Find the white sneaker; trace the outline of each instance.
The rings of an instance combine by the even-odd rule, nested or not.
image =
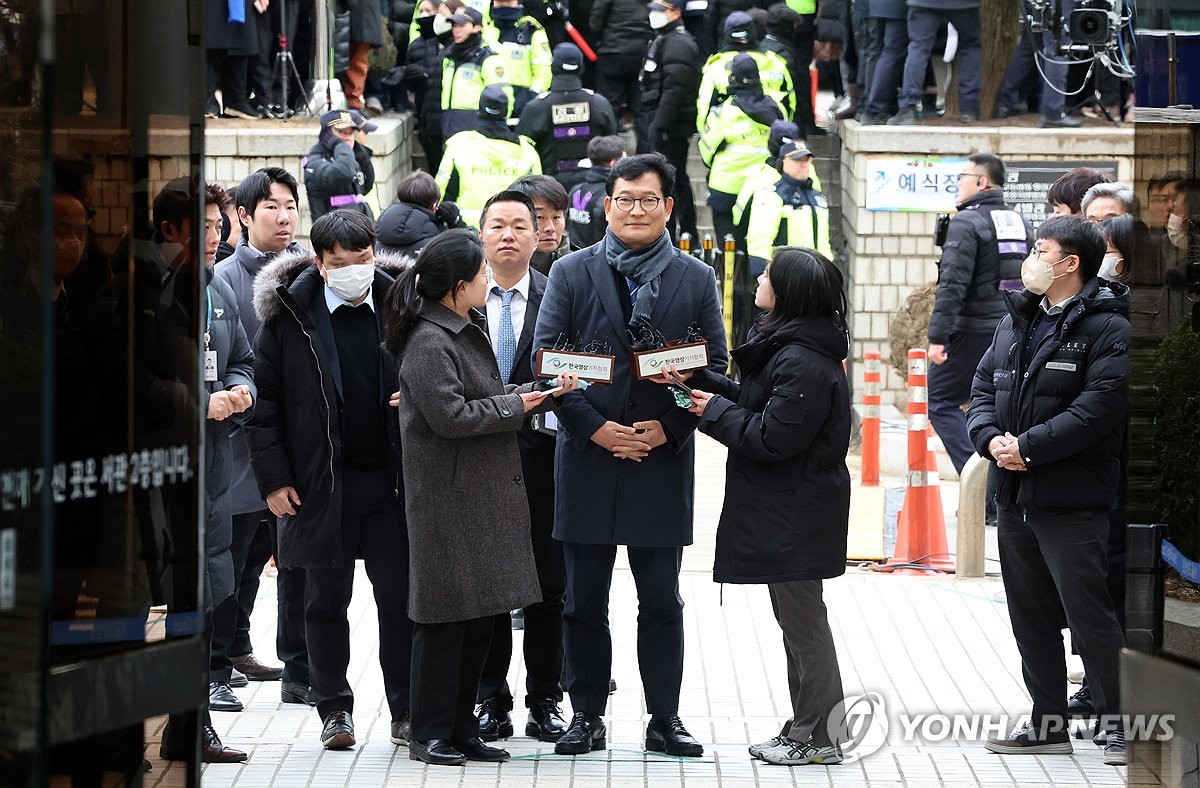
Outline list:
[[[749,754],[755,758],[761,758],[763,751],[780,745],[786,741],[784,737],[780,736],[776,736],[770,740],[750,745],[748,749]]]
[[[764,749],[758,757],[770,764],[790,766],[814,764],[828,765],[842,763],[843,756],[839,746],[835,744],[822,747],[818,747],[810,741],[806,742],[798,742],[784,737],[782,743],[774,747]]]

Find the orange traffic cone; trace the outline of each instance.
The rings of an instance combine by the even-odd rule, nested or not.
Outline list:
[[[955,566],[947,546],[945,524],[940,495],[936,456],[929,446],[932,434],[928,424],[927,385],[927,351],[913,348],[908,354],[909,385],[908,424],[908,476],[903,504],[898,519],[897,538],[892,558],[885,564],[871,566],[877,570],[910,573],[927,571],[954,572]]]
[[[877,351],[865,351],[865,361],[863,407],[861,430],[861,484],[865,487],[875,487],[879,485],[881,396],[881,353]]]

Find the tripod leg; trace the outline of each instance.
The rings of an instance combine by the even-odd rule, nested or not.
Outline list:
[[[291,76],[295,77],[296,83],[301,86],[301,90],[304,91],[304,83],[299,73],[294,60],[291,54],[290,50],[280,54],[286,54],[287,65],[289,66]],[[310,97],[305,94],[305,106],[307,114],[311,117],[315,115],[311,105]]]

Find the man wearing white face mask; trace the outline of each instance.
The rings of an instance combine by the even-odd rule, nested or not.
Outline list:
[[[977,451],[1000,468],[997,501],[1000,559],[1013,633],[1022,659],[1022,672],[1033,703],[1030,724],[985,745],[1000,754],[1071,754],[1062,629],[1065,621],[1086,668],[1094,709],[1107,736],[1104,763],[1125,764],[1124,733],[1118,718],[1118,654],[1125,641],[1106,582],[1109,512],[1116,504],[1128,398],[1129,288],[1117,282],[1100,280],[1097,275],[1107,246],[1098,226],[1077,217],[1052,217],[1039,226],[1035,249],[1022,266],[1023,292],[1005,293],[1009,314],[1001,322],[975,374],[968,420],[969,435]]]
[[[322,744],[326,749],[345,749],[356,744],[352,719],[355,698],[346,676],[350,653],[347,613],[353,587],[355,559],[362,556],[374,588],[380,627],[380,661],[391,719],[391,742],[407,746],[412,625],[407,616],[408,548],[401,481],[398,424],[387,403],[398,376],[394,358],[381,352],[380,305],[393,279],[379,262],[398,274],[410,261],[400,256],[382,262],[372,253],[376,238],[373,222],[362,213],[337,209],[318,219],[309,233],[316,259],[304,254],[284,255],[263,269],[255,281],[255,309],[262,323],[255,350],[259,399],[249,429],[251,459],[260,490],[272,513],[280,518],[278,559],[282,565],[307,569],[305,621],[308,642],[310,697],[323,721]]]

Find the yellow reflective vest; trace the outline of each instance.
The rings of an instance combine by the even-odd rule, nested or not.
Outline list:
[[[803,190],[807,201],[800,204],[785,203],[778,190],[781,180],[756,191],[752,199],[747,236],[747,250],[752,276],[757,277],[765,268],[776,246],[801,246],[813,249],[828,257],[833,258],[829,236],[829,214],[826,200],[822,194],[814,189]]]
[[[484,88],[493,85],[504,85],[508,94],[510,110],[512,106],[512,97],[508,79],[510,71],[506,66],[505,60],[487,46],[481,46],[472,58],[465,61],[457,61],[447,56],[442,58],[442,79],[441,92],[442,128],[443,136],[447,138],[458,132],[473,129],[479,109],[479,102]]]
[[[545,28],[532,16],[524,16],[515,24],[518,31],[518,41],[500,41],[500,30],[492,25],[483,30],[483,42],[502,59],[507,72],[505,81],[513,86],[526,88],[536,94],[548,91],[551,81],[552,54]],[[526,31],[521,31],[522,26],[527,26]],[[529,43],[523,43],[527,37]]]
[[[711,110],[698,144],[700,156],[709,169],[708,186],[710,190],[735,195],[739,194],[748,175],[756,173],[769,154],[768,145],[770,127],[753,119],[730,98]]]
[[[741,189],[738,194],[732,213],[734,224],[741,227],[755,192],[762,188],[771,188],[780,179],[780,172],[764,159],[754,171],[746,175]],[[822,185],[814,167],[810,169],[811,187],[817,191],[822,191]]]
[[[485,203],[492,195],[509,188],[516,179],[529,174],[541,174],[541,163],[535,147],[527,137],[520,136],[516,142],[488,137],[477,131],[472,130],[457,133],[448,139],[436,179],[442,199],[454,199],[460,208],[463,220],[470,226],[478,228]]]
[[[786,62],[778,53],[769,51],[745,50],[755,61],[759,70],[760,80],[764,94],[774,99],[783,111],[786,119],[793,119],[795,111],[795,92],[791,75]],[[702,70],[700,87],[697,97],[697,132],[703,134],[707,116],[711,108],[721,102],[728,94],[729,68],[734,57],[744,50],[726,50],[710,55]]]

